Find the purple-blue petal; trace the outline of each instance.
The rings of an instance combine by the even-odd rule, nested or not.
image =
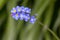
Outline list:
[[[20,20],[23,20],[24,18],[24,14],[20,14]]]
[[[11,13],[16,13],[16,8],[13,8],[11,11]]]
[[[25,9],[26,14],[27,13],[31,13],[31,9],[27,7]]]
[[[30,19],[30,15],[29,14],[25,14],[24,18],[24,22],[25,20],[26,22]]]
[[[30,23],[34,24],[36,20],[35,16],[31,16]]]
[[[10,15],[16,20],[20,19],[19,18],[19,14],[18,13]]]
[[[25,8],[26,7],[22,6],[20,7],[22,12],[25,12]]]
[[[21,12],[21,10],[20,6],[17,6],[16,9],[17,13]]]

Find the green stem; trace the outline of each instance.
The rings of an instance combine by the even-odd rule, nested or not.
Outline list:
[[[51,29],[47,28],[48,31],[58,40],[60,40],[60,39]],[[39,23],[43,26],[45,24]]]
[[[58,40],[60,40],[59,38],[52,30],[48,28],[47,30]]]

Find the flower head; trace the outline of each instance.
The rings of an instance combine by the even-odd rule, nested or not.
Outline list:
[[[31,13],[31,9],[27,7],[25,9],[26,14],[27,13]]]
[[[27,22],[30,18],[30,14],[25,14],[24,16],[24,20]]]
[[[21,10],[20,6],[17,6],[16,9],[17,13],[21,12]]]
[[[19,14],[16,14],[11,16],[16,20],[20,19],[19,18]]]
[[[25,19],[24,18],[25,13],[23,11],[21,14],[20,12],[20,16],[19,19],[21,20]]]
[[[36,20],[35,16],[31,16],[30,23],[34,24]]]
[[[11,13],[16,13],[16,11],[17,13],[16,8],[13,8],[11,11]]]
[[[19,20],[17,19],[23,20],[27,22],[29,21],[30,23],[34,24],[36,20],[35,16],[31,16],[30,13],[31,13],[31,9],[27,7],[21,6],[17,6],[11,10],[11,15],[15,20]]]
[[[20,8],[22,12],[25,12],[25,8],[26,7],[22,6]]]

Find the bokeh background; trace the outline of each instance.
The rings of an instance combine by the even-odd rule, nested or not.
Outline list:
[[[60,1],[58,0],[0,0],[0,40],[60,40]],[[31,15],[38,14],[38,16],[36,16],[37,20],[34,24],[32,24],[28,22],[21,21],[19,20],[17,21],[11,17],[11,12],[10,12],[12,8],[17,6],[19,6],[17,5],[22,6],[28,7],[32,9]]]

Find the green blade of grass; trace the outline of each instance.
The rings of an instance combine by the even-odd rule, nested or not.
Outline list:
[[[4,6],[7,1],[8,0],[0,0],[0,10],[1,10],[3,6]]]
[[[60,23],[60,10],[59,8],[59,13],[55,23],[53,29],[53,30],[55,33]]]
[[[54,7],[53,9],[55,1],[50,0],[50,3],[48,7],[49,7],[47,10],[44,18],[45,18],[43,23],[43,27],[42,31],[40,35],[42,35],[39,37],[43,37],[45,35],[44,32],[45,34],[50,24],[52,18],[53,12]],[[44,38],[39,38],[42,39]],[[46,39],[48,39],[47,37]],[[49,37],[49,39],[50,39],[50,38]]]
[[[59,8],[59,13],[57,18],[52,29],[53,29],[53,30],[57,35],[57,32],[56,32],[60,24],[60,10]],[[56,40],[54,36],[53,40]]]
[[[7,4],[7,8],[8,16],[8,20],[6,26],[5,34],[3,36],[2,40],[15,40],[16,38],[15,39],[16,35],[15,37],[16,31],[16,27],[14,19],[11,17],[11,13],[10,12],[13,7],[16,6],[17,0],[9,0]]]
[[[51,37],[49,32],[46,32],[44,36],[45,36],[45,40],[51,40]]]

